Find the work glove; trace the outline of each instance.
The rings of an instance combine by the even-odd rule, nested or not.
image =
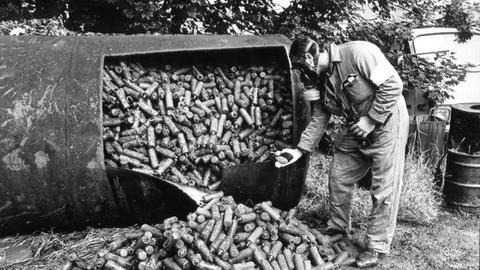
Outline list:
[[[275,152],[276,158],[275,167],[280,168],[290,165],[296,162],[303,154],[300,150],[296,148],[294,149],[289,149],[287,148],[280,151]]]
[[[375,123],[367,116],[360,116],[359,121],[350,127],[350,131],[354,136],[365,139],[374,129],[375,127]]]

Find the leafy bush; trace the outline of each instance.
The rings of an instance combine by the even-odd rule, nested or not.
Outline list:
[[[459,42],[464,42],[469,39],[473,36],[471,29],[475,27],[475,22],[473,18],[472,13],[468,10],[477,9],[477,13],[480,7],[480,3],[477,2],[471,3],[464,0],[457,0],[445,6],[445,16],[440,20],[442,24],[457,28],[459,32],[457,36]]]
[[[73,33],[64,27],[63,21],[57,18],[50,19],[33,19],[18,21],[0,21],[0,35],[19,35],[23,34],[38,35],[63,36],[73,34]]]
[[[333,42],[339,43],[354,40],[367,40],[379,46],[404,80],[404,91],[421,91],[426,99],[429,106],[437,105],[453,95],[453,87],[464,79],[466,73],[464,67],[456,64],[451,54],[438,54],[432,63],[415,55],[410,55],[408,42],[411,38],[411,32],[412,28],[424,25],[441,25],[457,27],[461,31],[460,34],[464,39],[469,37],[463,32],[468,32],[475,24],[466,8],[467,4],[462,0],[454,0],[451,4],[430,0],[412,3],[411,2],[393,1],[388,3],[381,1],[373,3],[366,1],[378,15],[373,19],[365,19],[362,14],[356,13],[357,4],[364,1],[353,1],[346,3],[342,1],[319,1],[317,5],[309,5],[310,1],[306,0],[295,0],[292,5],[281,14],[276,24],[279,25],[278,31],[293,37],[301,31],[324,43]],[[390,16],[394,7],[403,10],[402,19],[398,20]],[[437,19],[439,12],[446,14],[441,20]],[[457,18],[454,20],[448,17]],[[306,16],[297,16],[301,14]]]
[[[400,73],[405,85],[405,89],[412,91],[421,91],[428,102],[430,107],[443,103],[446,99],[454,96],[453,86],[457,85],[461,81],[465,80],[466,71],[464,66],[455,63],[455,56],[451,53],[439,53],[434,57],[434,61],[430,61],[415,55],[406,55],[403,61],[398,65],[397,69]]]
[[[0,20],[18,20],[20,19],[29,18],[32,8],[31,3],[28,3],[28,1],[14,0],[12,1],[2,1],[0,4]]]
[[[409,46],[407,41],[411,39],[411,30],[415,25],[416,20],[406,20],[399,22],[392,21],[386,22],[379,19],[350,25],[351,29],[349,38],[353,40],[358,39],[367,40],[376,44],[382,49],[389,60],[399,73],[404,83],[404,91],[421,91],[431,107],[442,103],[446,99],[452,97],[453,93],[453,87],[465,78],[466,73],[465,68],[454,61],[454,55],[450,53],[437,53],[433,61],[415,55],[409,54]]]

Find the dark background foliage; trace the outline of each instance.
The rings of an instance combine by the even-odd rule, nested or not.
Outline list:
[[[408,0],[292,0],[288,8],[280,8],[274,4],[273,0],[0,0],[0,31],[4,34],[21,34],[25,33],[46,35],[89,34],[139,34],[143,33],[160,34],[262,34],[282,33],[292,38],[299,33],[307,33],[321,42],[343,42],[351,40],[367,40],[376,44],[384,51],[391,62],[396,66],[404,80],[406,91],[422,91],[432,104],[440,103],[451,94],[451,87],[456,83],[446,82],[444,78],[451,75],[462,79],[465,74],[461,66],[456,65],[449,54],[438,55],[438,62],[443,63],[441,71],[448,76],[439,76],[438,66],[408,53],[408,41],[412,28],[424,26],[443,26],[454,27],[459,30],[458,39],[460,43],[471,37],[473,29],[479,25],[470,12],[480,9],[478,4],[472,4],[464,0],[441,1],[431,0],[412,1]]]

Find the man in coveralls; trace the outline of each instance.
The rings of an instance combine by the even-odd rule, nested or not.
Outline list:
[[[341,128],[340,138],[336,138],[333,160],[330,169],[329,179],[330,213],[326,233],[346,233],[350,228],[352,204],[352,196],[355,183],[363,178],[370,169],[372,173],[372,182],[370,191],[373,204],[368,220],[366,240],[366,248],[357,258],[357,266],[369,267],[377,265],[380,257],[389,252],[396,225],[396,221],[404,167],[405,151],[409,125],[407,108],[402,93],[403,84],[401,78],[376,45],[365,41],[354,41],[338,45],[332,44],[322,51],[318,43],[307,37],[301,37],[293,42],[290,51],[290,57],[294,69],[298,69],[300,77],[313,103],[313,114],[310,122],[302,134],[300,141],[295,149],[284,149],[281,153],[289,153],[292,158],[286,163],[277,162],[275,166],[280,167],[292,164],[304,154],[312,152],[322,137],[332,114],[349,117],[354,112],[357,116],[353,122],[351,116]]]

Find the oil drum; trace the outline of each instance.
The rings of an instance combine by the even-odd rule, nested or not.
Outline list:
[[[480,151],[480,103],[464,103],[452,105],[451,112],[451,116],[449,136],[449,148],[463,148],[462,152],[473,153]]]
[[[452,106],[452,114],[449,138],[449,144],[450,148],[448,152],[444,191],[445,199],[448,205],[457,207],[468,212],[480,212],[480,103],[469,103],[467,104],[458,104]]]

